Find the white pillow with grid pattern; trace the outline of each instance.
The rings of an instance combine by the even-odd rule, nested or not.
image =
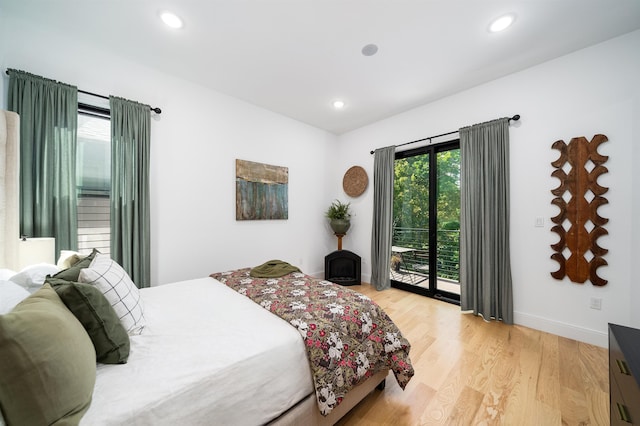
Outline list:
[[[123,326],[130,335],[140,334],[145,324],[145,320],[143,310],[143,305],[138,289],[124,269],[118,263],[114,261],[106,254],[97,253],[88,268],[82,269],[78,279],[79,282],[93,285],[100,290],[112,306],[119,318]]]

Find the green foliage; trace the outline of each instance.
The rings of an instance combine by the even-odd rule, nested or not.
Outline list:
[[[460,228],[460,222],[456,220],[448,222],[446,222],[442,223],[441,229],[446,230],[459,230]]]
[[[336,199],[330,206],[326,212],[325,211],[325,216],[331,220],[336,219],[350,219],[351,216],[350,211],[350,203],[343,203]]]
[[[438,199],[437,204],[439,229],[441,224],[444,229],[450,229],[443,227],[445,223],[452,224],[453,221],[458,224],[458,228],[449,228],[452,229],[459,229],[460,207],[460,150],[458,149],[438,153]]]
[[[394,200],[394,215],[395,225],[399,227],[418,228],[429,228],[429,222],[429,179],[430,167],[428,153],[395,161]],[[437,153],[437,171],[438,177],[437,202],[438,224],[454,222],[459,222],[460,210],[460,151],[456,149]]]

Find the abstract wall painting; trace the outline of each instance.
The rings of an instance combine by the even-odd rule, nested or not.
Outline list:
[[[236,159],[236,220],[269,220],[288,219],[288,168],[284,167]]]
[[[602,286],[607,284],[607,280],[601,278],[596,270],[608,262],[602,257],[609,251],[599,245],[597,240],[608,233],[604,226],[609,220],[598,214],[598,208],[609,201],[603,196],[609,189],[598,184],[598,178],[609,171],[603,164],[608,160],[608,156],[601,155],[597,150],[600,145],[608,140],[605,135],[597,134],[590,141],[583,137],[572,138],[568,145],[560,139],[551,146],[560,152],[560,157],[550,164],[555,168],[551,176],[560,179],[560,185],[551,191],[555,197],[551,203],[560,209],[559,214],[550,220],[555,224],[551,230],[559,235],[559,241],[551,246],[555,253],[550,257],[559,263],[559,269],[550,274],[557,279],[562,279],[566,276],[575,283],[583,283],[589,279],[594,286]]]

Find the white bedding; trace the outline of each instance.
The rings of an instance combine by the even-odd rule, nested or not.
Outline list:
[[[297,330],[286,322],[212,278],[206,277],[141,290],[147,325],[141,335],[131,337],[131,352],[127,365],[98,365],[96,383],[91,407],[82,420],[82,425],[254,425],[263,424],[275,418],[313,391],[313,384],[303,341]]]

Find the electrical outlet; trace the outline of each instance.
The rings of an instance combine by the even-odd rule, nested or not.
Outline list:
[[[593,309],[597,310],[601,310],[602,304],[602,300],[603,299],[599,298],[592,297],[590,300],[590,308]]]
[[[536,217],[535,220],[535,227],[544,227],[544,217]]]

